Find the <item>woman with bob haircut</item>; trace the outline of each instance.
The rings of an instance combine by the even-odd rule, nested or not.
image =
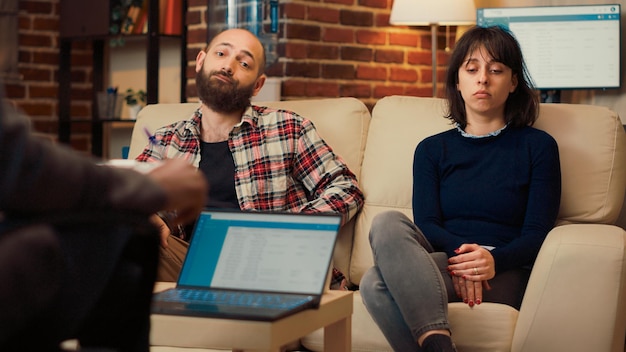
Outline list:
[[[473,27],[461,37],[452,53],[446,80],[447,117],[455,128],[424,139],[415,149],[413,166],[413,222],[401,212],[391,211],[380,214],[373,220],[369,236],[375,265],[368,270],[361,281],[360,289],[365,306],[395,351],[455,351],[447,311],[448,302],[463,302],[475,308],[483,302],[503,303],[519,309],[533,263],[548,232],[554,227],[560,204],[561,184],[559,155],[556,141],[546,132],[531,127],[538,116],[539,100],[526,69],[519,44],[507,30],[499,27]]]

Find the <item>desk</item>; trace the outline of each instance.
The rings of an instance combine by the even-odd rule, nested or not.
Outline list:
[[[325,292],[322,298],[320,306],[317,310],[309,309],[273,322],[265,322],[163,315],[153,314],[151,318],[152,323],[150,341],[152,346],[167,346],[205,348],[233,350],[280,351],[282,346],[286,345],[324,326],[324,350],[334,352],[343,351],[347,352],[351,350],[351,317],[353,310],[353,295],[351,291],[332,291]],[[166,288],[174,286],[174,283],[157,283],[154,291],[160,291]]]

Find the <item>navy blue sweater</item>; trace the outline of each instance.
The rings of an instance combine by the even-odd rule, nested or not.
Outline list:
[[[560,203],[561,183],[558,148],[555,140],[547,133],[531,127],[513,128],[509,126],[498,135],[475,139],[462,136],[458,130],[454,129],[426,138],[417,146],[414,156],[413,213],[415,222],[436,250],[446,252],[448,256],[455,256],[454,250],[464,243],[472,243],[496,247],[491,252],[495,261],[496,273],[533,264],[544,239],[555,223]]]

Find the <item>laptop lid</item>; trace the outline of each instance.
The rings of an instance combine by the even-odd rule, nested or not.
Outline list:
[[[332,257],[341,219],[337,214],[318,214],[244,212],[236,210],[203,210],[196,223],[188,251],[177,283],[177,287],[185,287],[292,293],[308,295],[322,295],[324,286]]]

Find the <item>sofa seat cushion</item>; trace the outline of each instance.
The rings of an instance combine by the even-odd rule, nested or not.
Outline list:
[[[463,303],[452,303],[448,305],[449,313],[449,318],[453,334],[452,338],[459,352],[488,352],[510,351],[514,332],[519,312],[515,309],[509,306],[503,304],[491,303],[486,302],[472,308]]]
[[[518,311],[507,305],[492,303],[484,303],[471,309],[468,305],[461,303],[452,303],[448,305],[450,325],[453,332],[453,339],[459,352],[476,352],[480,351],[487,352],[510,351],[513,334],[518,315]],[[367,311],[362,301],[360,293],[356,291],[354,297],[352,323],[352,352],[393,351],[384,336]],[[300,340],[303,346],[313,351],[323,351],[323,329],[320,329]]]

